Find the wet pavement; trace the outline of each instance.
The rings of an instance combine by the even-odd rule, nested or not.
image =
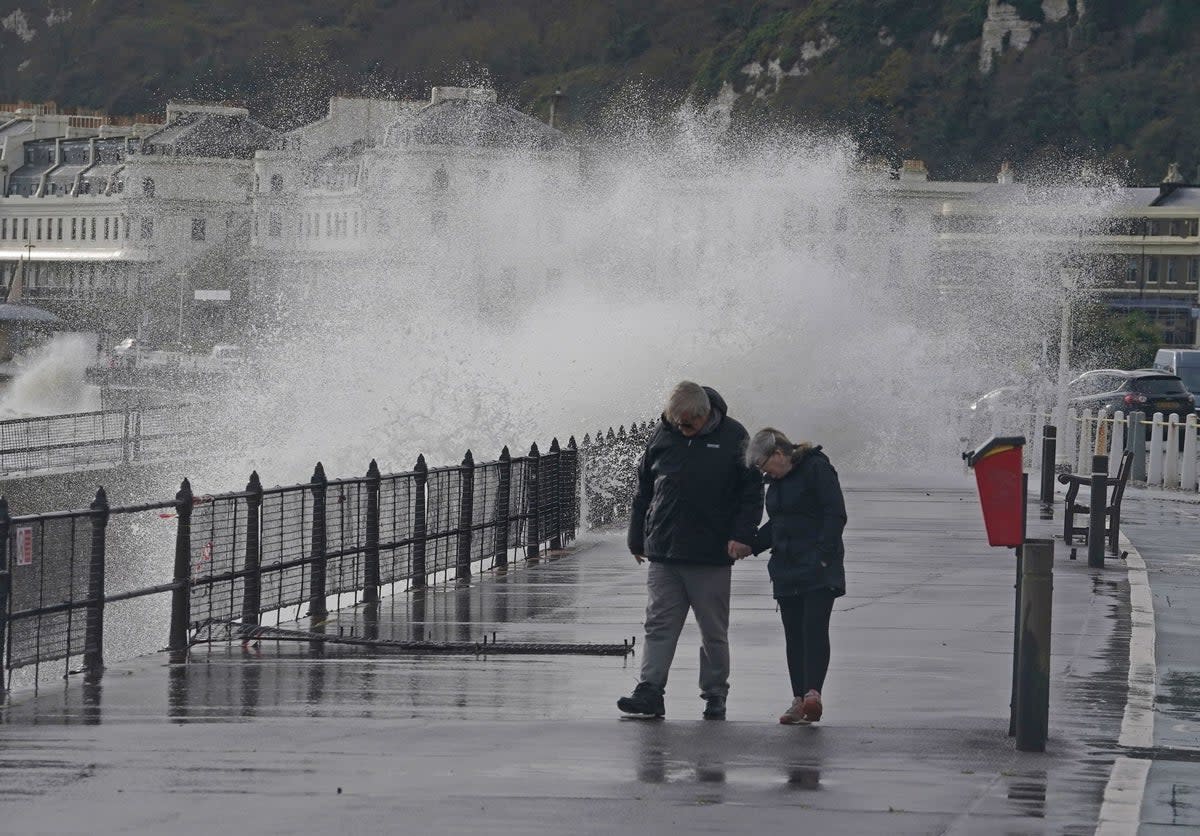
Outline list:
[[[1153,749],[1139,754],[1152,760],[1147,779],[1140,834],[1153,834],[1183,827],[1200,832],[1200,504],[1200,496],[1179,493],[1168,498],[1140,491],[1125,501],[1124,528],[1147,564],[1155,614],[1157,685]]]
[[[733,671],[727,722],[701,721],[698,688],[698,633],[689,620],[668,687],[666,721],[621,720],[613,702],[636,683],[638,657],[384,655],[344,646],[266,641],[257,648],[199,647],[188,665],[171,667],[159,655],[111,665],[98,685],[70,679],[64,686],[11,695],[0,730],[0,833],[201,833],[220,825],[248,833],[367,832],[512,833],[712,832],[889,834],[928,833],[1093,833],[1115,756],[1125,706],[1130,628],[1129,583],[1121,560],[1095,571],[1056,546],[1050,735],[1046,754],[1018,753],[1007,735],[1012,654],[1014,553],[987,547],[974,488],[965,477],[847,476],[847,594],[835,606],[825,720],[811,727],[781,727],[775,719],[790,701],[781,630],[761,557],[735,567],[731,637]],[[618,642],[641,633],[645,572],[625,551],[621,534],[582,537],[572,553],[480,578],[468,587],[445,587],[386,600],[376,614],[362,607],[334,614],[325,631],[405,639],[470,641],[495,632],[502,641]],[[1049,536],[1058,523],[1033,519],[1031,536]]]

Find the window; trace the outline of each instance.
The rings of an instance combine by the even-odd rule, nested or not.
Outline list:
[[[77,240],[78,224],[78,218],[74,217],[71,220],[71,225],[70,240]]]
[[[1188,258],[1188,283],[1195,285],[1200,279],[1200,257],[1193,256]]]
[[[1136,285],[1140,282],[1140,258],[1135,256],[1128,259],[1125,279],[1127,284]]]
[[[56,221],[56,240],[63,240],[63,219],[59,218]]]
[[[28,218],[22,218],[22,233],[21,238],[26,241],[29,240],[29,225]]]
[[[1178,270],[1177,268],[1178,256],[1166,256],[1164,259],[1166,263],[1166,275],[1165,280],[1167,284],[1178,284]]]
[[[254,176],[254,190],[256,193],[261,192],[261,186],[260,177],[257,173]]]
[[[107,216],[103,220],[103,239],[107,241],[110,237],[110,220]]]
[[[143,218],[141,221],[141,227],[140,238],[143,240],[148,240],[153,238],[154,230],[154,222],[152,218]]]
[[[279,213],[270,213],[268,233],[270,237],[280,237],[282,234],[282,222]]]
[[[0,218],[0,239],[8,239],[8,218]]]
[[[206,224],[205,219],[192,219],[191,240],[199,242],[204,241],[206,237]]]
[[[130,221],[128,217],[122,218],[122,222],[124,234],[124,239],[128,240],[130,236]]]
[[[142,192],[145,197],[155,197],[155,193],[156,189],[155,182],[152,178],[147,177],[142,180]]]
[[[271,175],[270,186],[271,194],[278,194],[282,192],[284,183],[282,175],[278,174]]]
[[[36,240],[42,240],[42,232],[43,222],[41,218],[37,218],[35,222],[36,224]]]
[[[1148,259],[1147,270],[1147,284],[1157,284],[1159,279],[1159,257],[1151,257]]]
[[[90,226],[90,240],[96,240],[97,224],[95,218],[91,218],[89,226]]]
[[[327,212],[325,215],[325,237],[333,237],[332,222],[332,214]]]

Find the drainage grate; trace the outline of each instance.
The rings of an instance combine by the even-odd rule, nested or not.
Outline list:
[[[241,642],[246,645],[263,640],[308,642],[365,647],[385,652],[408,653],[487,655],[495,654],[518,655],[580,655],[625,656],[635,651],[636,637],[624,640],[619,644],[560,642],[510,642],[497,639],[494,632],[490,638],[485,634],[481,641],[410,641],[371,638],[335,633],[277,628],[214,619],[203,623],[195,631],[190,644]]]

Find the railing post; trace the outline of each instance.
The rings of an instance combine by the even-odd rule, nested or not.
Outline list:
[[[123,464],[128,465],[132,462],[132,416],[128,402],[126,402],[123,415],[122,456]]]
[[[1173,413],[1168,417],[1164,455],[1164,487],[1173,489],[1179,487],[1180,460],[1179,439],[1179,420],[1177,414]]]
[[[579,479],[579,449],[573,434],[569,439],[567,449],[567,459],[568,465],[566,482],[568,494],[570,501],[567,520],[568,526],[568,538],[571,543],[575,541],[580,520],[580,505],[581,487]]]
[[[474,464],[472,452],[468,450],[461,463],[459,512],[456,561],[456,580],[469,581],[471,574],[471,549],[474,508]]]
[[[263,489],[257,472],[253,470],[246,488],[248,495],[246,501],[247,511],[245,529],[245,540],[242,619],[244,625],[258,625],[261,608],[261,539],[260,526]]]
[[[1054,496],[1054,486],[1057,433],[1057,428],[1052,425],[1044,425],[1042,432],[1042,442],[1040,476],[1040,503],[1045,504],[1052,504]]]
[[[312,475],[310,488],[312,495],[310,570],[310,594],[308,615],[314,623],[323,620],[328,612],[326,602],[326,558],[327,532],[326,505],[327,479],[322,463],[318,462]]]
[[[553,438],[548,453],[553,456],[553,484],[547,487],[552,491],[553,525],[549,547],[550,551],[561,551],[563,546],[562,537],[565,516],[562,509],[564,498],[562,471],[562,452],[557,438]]]
[[[1097,455],[1092,458],[1092,468],[1089,503],[1088,561],[1090,568],[1103,568],[1105,563],[1107,501],[1108,456]]]
[[[427,506],[427,466],[423,453],[418,457],[414,470],[412,543],[411,557],[412,561],[410,584],[411,588],[422,589],[426,587]]]
[[[1050,682],[1051,629],[1053,573],[1053,540],[1026,540],[1022,549],[1023,569],[1021,594],[1020,665],[1017,695],[1016,748],[1021,751],[1044,752],[1048,729]]]
[[[500,567],[508,566],[508,557],[510,526],[511,470],[511,457],[509,449],[505,445],[499,458],[495,516],[495,532],[494,565]]]
[[[88,574],[88,604],[86,615],[84,650],[84,669],[91,676],[103,671],[103,621],[105,586],[105,562],[106,532],[109,516],[109,505],[104,487],[100,487],[91,506],[91,537]]]
[[[1163,475],[1164,445],[1162,441],[1163,429],[1163,416],[1162,412],[1155,412],[1153,416],[1150,429],[1149,452],[1149,458],[1147,470],[1147,484],[1158,487],[1162,485]]]
[[[191,549],[191,521],[194,499],[189,480],[184,479],[176,496],[177,530],[175,549],[174,580],[175,587],[172,592],[172,602],[170,632],[168,644],[170,663],[180,663],[186,660],[188,648],[188,629],[190,621]]]
[[[8,600],[10,595],[11,583],[9,572],[9,562],[8,547],[10,539],[11,521],[8,504],[5,497],[0,496],[0,695],[6,691],[6,678],[3,674],[6,669],[5,664],[5,655],[7,647],[7,618],[9,610]]]
[[[539,518],[541,506],[540,499],[540,455],[536,442],[531,445],[528,457],[526,476],[527,525],[526,550],[526,560],[534,560],[538,558],[540,545]]]
[[[367,492],[366,513],[364,583],[362,602],[369,604],[379,602],[380,582],[379,548],[380,534],[380,498],[381,474],[376,460],[372,459],[369,465],[365,484]]]
[[[1127,449],[1133,453],[1130,475],[1130,480],[1136,482],[1146,482],[1148,473],[1147,466],[1147,446],[1145,416],[1144,412],[1136,411],[1129,415],[1129,431],[1126,437]]]
[[[1197,488],[1197,417],[1194,413],[1187,417],[1184,427],[1183,459],[1181,473],[1181,488],[1186,491],[1196,492]]]

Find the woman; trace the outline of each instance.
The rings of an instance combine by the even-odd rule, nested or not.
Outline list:
[[[752,550],[756,554],[771,548],[768,568],[784,625],[788,665],[794,698],[792,704],[779,718],[781,724],[802,724],[820,720],[823,710],[821,694],[830,658],[829,623],[834,600],[845,593],[843,530],[848,519],[837,473],[820,447],[806,443],[794,444],[780,431],[767,427],[755,434],[747,448],[747,461],[763,474],[767,485],[766,502],[768,522],[758,530]]]

